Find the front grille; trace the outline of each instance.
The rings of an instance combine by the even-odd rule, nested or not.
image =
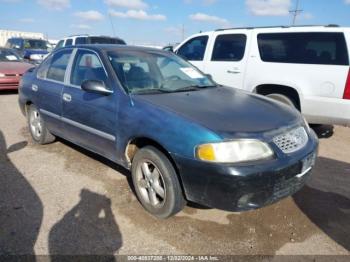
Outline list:
[[[278,200],[294,194],[300,190],[305,184],[307,180],[310,175],[310,171],[308,174],[306,174],[301,178],[294,177],[289,179],[282,178],[282,179],[276,181],[273,191],[272,202],[274,202]]]
[[[5,77],[16,77],[21,76],[24,74],[5,74]]]
[[[304,128],[305,127],[299,127],[281,135],[277,136],[273,139],[273,141],[283,152],[287,154],[295,152],[299,150],[304,147],[307,143],[308,141],[308,136]]]

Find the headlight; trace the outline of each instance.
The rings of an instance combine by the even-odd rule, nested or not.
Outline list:
[[[266,159],[272,157],[274,154],[270,147],[265,143],[258,140],[250,139],[243,139],[239,140],[217,143],[213,143],[200,145],[196,149],[196,157],[202,161],[222,163],[233,163],[251,161]]]
[[[37,54],[34,54],[30,55],[30,60],[42,60],[42,56]]]
[[[5,77],[5,74],[1,73],[0,72],[0,77]]]

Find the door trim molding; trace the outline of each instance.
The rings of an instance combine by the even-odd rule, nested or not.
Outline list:
[[[51,112],[41,109],[40,108],[40,112],[46,115],[71,125],[93,134],[97,135],[103,138],[114,142],[116,140],[115,136],[109,134],[99,130],[93,128],[86,125],[84,125],[80,123],[67,118],[65,118]]]

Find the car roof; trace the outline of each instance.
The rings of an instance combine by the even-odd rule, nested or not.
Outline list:
[[[234,32],[237,30],[241,30],[261,32],[277,32],[275,33],[284,32],[348,32],[350,31],[350,27],[343,27],[336,25],[331,24],[329,25],[310,25],[288,26],[271,26],[251,27],[247,27],[227,28],[219,29],[212,31],[207,31],[192,35],[191,38],[195,36],[199,36],[211,34],[215,32],[221,32],[225,33]]]
[[[124,40],[121,38],[116,36],[112,36],[98,35],[94,35],[82,34],[80,35],[74,35],[68,36],[63,38],[62,40],[65,40],[71,38],[86,37],[86,38],[93,37],[99,37],[104,38],[115,39]]]
[[[128,45],[110,44],[85,44],[83,45],[78,45],[65,47],[58,50],[69,49],[79,48],[82,49],[89,49],[95,51],[113,51],[118,50],[137,51],[157,51],[161,52],[168,53],[167,51],[163,51],[162,49],[153,48],[149,47],[145,47]]]

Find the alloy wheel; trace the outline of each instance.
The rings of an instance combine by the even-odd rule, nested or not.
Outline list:
[[[161,207],[164,205],[166,198],[166,192],[164,180],[162,175],[160,171],[157,167],[152,161],[148,160],[144,160],[139,163],[137,167],[136,174],[136,185],[138,188],[141,196],[145,202],[157,208]]]
[[[33,135],[36,139],[39,139],[41,137],[42,133],[42,127],[40,113],[38,112],[39,111],[35,109],[31,111],[30,116],[30,120],[29,118],[31,131]]]

